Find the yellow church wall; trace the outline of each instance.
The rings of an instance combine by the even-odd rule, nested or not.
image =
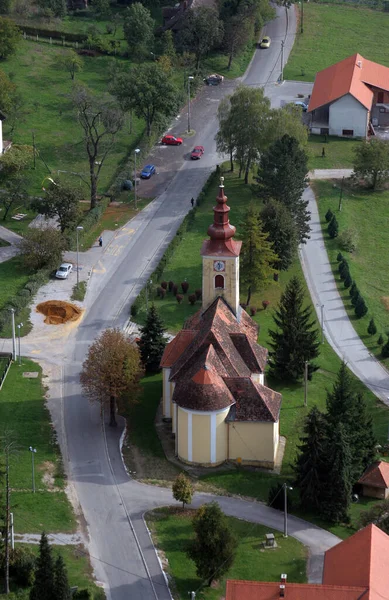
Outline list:
[[[214,418],[216,422],[215,424],[216,442],[216,462],[219,463],[223,462],[227,460],[228,454],[228,443],[227,436],[228,432],[227,430],[228,426],[225,421],[229,411],[229,407],[223,411],[216,414]]]
[[[239,302],[239,257],[221,259],[225,262],[225,271],[219,273],[214,270],[214,261],[220,259],[220,257],[203,257],[202,290],[203,304],[203,308],[208,307],[216,297],[222,296],[236,312]],[[215,277],[219,274],[224,276],[224,290],[215,288]]]
[[[162,372],[163,374],[163,418],[171,418],[171,385],[169,381],[170,372],[170,368],[163,368]]]
[[[196,413],[192,413],[192,457],[190,458],[191,462],[208,464],[211,463],[211,417],[209,414],[203,415]]]
[[[185,461],[188,461],[188,413],[177,406],[177,427],[176,434],[177,448],[176,448],[178,456]]]
[[[274,464],[276,449],[274,428],[278,429],[278,423],[274,424],[273,423],[231,422],[229,425],[229,459],[234,460],[241,459],[243,464],[254,464],[272,468]]]

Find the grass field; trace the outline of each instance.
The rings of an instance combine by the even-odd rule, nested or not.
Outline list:
[[[354,158],[354,150],[361,142],[357,140],[336,137],[332,136],[310,135],[308,141],[307,150],[309,158],[308,165],[310,170],[317,169],[328,169],[353,168]],[[325,151],[325,157],[322,156],[323,147]]]
[[[173,587],[172,591],[174,598],[186,599],[188,595],[188,590],[197,590],[196,597],[206,600],[217,600],[225,595],[225,585],[227,579],[241,579],[259,581],[279,581],[280,573],[288,573],[288,581],[295,583],[301,583],[306,582],[306,549],[300,542],[290,537],[286,539],[279,533],[260,525],[228,517],[227,521],[238,539],[238,546],[237,553],[234,563],[226,575],[210,588],[205,586],[201,579],[197,577],[195,565],[187,556],[185,551],[188,543],[193,536],[191,521],[193,514],[191,510],[182,511],[181,509],[163,508],[147,514],[146,519],[158,549],[162,550],[168,560],[169,565],[168,570],[173,579]],[[278,547],[274,549],[261,551],[261,544],[265,538],[265,533],[274,532]]]
[[[379,191],[375,192],[347,187],[344,190],[341,213],[338,209],[339,203],[339,187],[333,188],[333,182],[315,181],[314,188],[316,193],[325,242],[331,263],[345,307],[356,330],[366,346],[378,358],[388,367],[389,359],[381,359],[380,354],[380,346],[376,343],[380,332],[386,341],[389,333],[389,257],[387,249],[389,244],[389,231],[387,226],[389,195],[389,191]],[[345,289],[337,271],[337,262],[336,258],[339,251],[338,241],[330,239],[328,235],[324,216],[329,207],[335,212],[339,225],[339,232],[346,228],[350,228],[354,233],[356,241],[356,251],[352,254],[343,252],[349,263],[351,275],[355,281],[369,309],[368,314],[360,320],[356,318],[350,300],[349,293]],[[374,336],[370,336],[367,332],[368,322],[373,316],[379,332]]]
[[[389,66],[389,43],[387,33],[389,26],[389,14],[381,11],[376,11],[351,5],[329,5],[319,2],[304,2],[304,34],[297,33],[295,43],[284,72],[284,79],[309,81],[313,81],[317,72],[357,52],[367,59]]]
[[[2,435],[6,430],[16,443],[16,452],[10,459],[10,483],[12,490],[11,498],[12,508],[15,515],[15,530],[19,533],[39,532],[43,529],[50,532],[70,532],[75,530],[75,520],[69,503],[63,490],[65,484],[59,451],[56,444],[48,410],[45,406],[44,391],[42,383],[40,366],[30,360],[23,358],[23,363],[21,367],[14,363],[11,368],[0,392],[0,422],[2,426]],[[32,460],[30,446],[36,449],[35,460],[35,477],[36,493],[32,494]],[[23,378],[23,372],[39,372],[38,378]]]

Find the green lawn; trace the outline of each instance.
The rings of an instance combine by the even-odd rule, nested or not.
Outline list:
[[[189,510],[162,508],[146,514],[147,523],[152,532],[153,539],[158,549],[162,550],[168,560],[168,571],[173,579],[173,587],[172,592],[175,598],[186,599],[188,595],[188,590],[197,590],[196,597],[208,600],[217,600],[225,595],[225,585],[227,579],[239,579],[259,581],[279,581],[280,573],[288,573],[288,582],[299,583],[306,583],[306,549],[301,543],[291,537],[283,538],[282,534],[261,525],[255,524],[229,517],[226,519],[239,541],[236,558],[233,565],[225,576],[221,578],[217,585],[210,588],[203,585],[202,580],[197,577],[195,565],[186,555],[186,547],[193,534],[191,523],[193,512]],[[278,547],[274,549],[263,550],[260,545],[264,541],[265,533],[274,532]]]
[[[294,80],[313,81],[317,72],[357,52],[367,59],[389,66],[389,43],[387,33],[389,26],[389,14],[381,11],[377,11],[358,7],[354,4],[345,5],[329,4],[318,2],[304,2],[304,34],[298,33],[290,56],[284,72],[285,79]]]
[[[4,307],[9,299],[13,296],[27,283],[29,276],[24,267],[20,256],[17,256],[9,260],[0,264],[0,309]]]
[[[0,393],[0,423],[5,424],[7,432],[11,434],[16,443],[16,451],[10,460],[10,483],[12,490],[11,499],[12,509],[15,514],[15,531],[20,532],[40,532],[43,528],[50,532],[55,531],[69,532],[75,530],[75,520],[69,503],[63,491],[64,479],[59,451],[56,444],[48,410],[45,405],[44,390],[41,377],[41,367],[32,361],[24,358],[21,367],[16,364],[12,365]],[[36,449],[35,460],[35,477],[36,493],[32,494],[32,471],[30,446]],[[38,378],[23,378],[23,372],[39,372]]]
[[[353,168],[354,158],[354,150],[361,142],[358,140],[342,138],[332,136],[310,135],[308,141],[307,150],[309,157],[308,165],[310,170],[316,169]],[[322,156],[323,147],[325,151],[325,157]]]
[[[316,193],[325,242],[331,263],[337,282],[339,290],[352,323],[361,338],[370,351],[388,367],[389,359],[381,359],[379,346],[377,340],[380,333],[387,339],[385,334],[389,332],[389,257],[388,253],[389,233],[387,225],[389,197],[389,191],[380,191],[374,192],[345,186],[341,213],[338,209],[339,203],[339,187],[333,188],[333,182],[325,181],[314,181],[314,188]],[[329,239],[326,229],[327,224],[324,216],[329,207],[335,212],[339,225],[339,232],[346,228],[353,230],[356,240],[356,251],[352,254],[343,252],[349,263],[351,275],[365,300],[369,310],[366,316],[361,319],[356,318],[350,300],[349,293],[345,289],[337,271],[337,262],[336,258],[339,251],[338,241]],[[370,336],[367,332],[368,322],[373,316],[379,332],[374,336]]]

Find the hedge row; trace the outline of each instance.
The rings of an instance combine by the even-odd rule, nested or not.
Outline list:
[[[55,39],[59,39],[68,41],[73,42],[85,43],[87,39],[88,35],[86,34],[74,33],[68,32],[64,33],[64,32],[53,29],[47,29],[43,27],[39,27],[26,25],[21,25],[19,26],[23,33],[34,36],[40,36],[48,38],[50,37]]]
[[[83,231],[79,235],[79,243],[81,243],[84,236],[101,218],[109,203],[111,199],[107,198],[102,198],[98,203],[96,207],[90,210],[84,218],[80,221],[79,226],[83,226]],[[76,245],[77,235],[76,231],[72,231],[67,237],[69,249],[74,250],[76,249]]]
[[[48,281],[51,271],[48,269],[41,269],[34,274],[17,294],[9,300],[4,308],[0,310],[0,335],[4,328],[10,321],[10,309],[14,308],[16,314],[28,306],[39,289],[43,285]]]
[[[191,229],[195,220],[196,212],[196,207],[195,207],[189,211],[177,231],[175,236],[171,241],[154,272],[149,277],[155,281],[159,281],[161,278],[167,264],[180,244],[185,233]],[[211,173],[206,182],[196,201],[197,206],[200,206],[206,197],[206,193],[217,177],[220,173],[220,169],[217,167],[215,172]],[[146,298],[146,285],[141,291],[132,305],[130,311],[132,316],[135,316],[139,311],[141,307],[145,302]]]

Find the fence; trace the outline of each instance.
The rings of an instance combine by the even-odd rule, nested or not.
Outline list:
[[[0,353],[0,391],[7,374],[11,364],[12,360],[12,353]]]

